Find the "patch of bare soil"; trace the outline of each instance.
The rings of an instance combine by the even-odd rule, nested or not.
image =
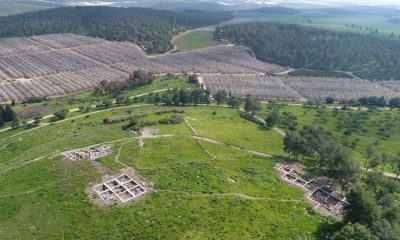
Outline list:
[[[144,138],[152,137],[158,134],[158,130],[153,128],[144,128],[140,131],[140,135],[143,139]]]
[[[34,117],[36,115],[41,115],[45,112],[48,111],[49,107],[48,106],[40,105],[41,106],[36,106],[28,108],[25,109],[17,113],[17,116],[20,118],[25,118]]]

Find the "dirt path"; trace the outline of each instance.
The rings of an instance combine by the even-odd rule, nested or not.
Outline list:
[[[275,75],[285,75],[296,70],[297,69],[290,68],[286,70],[278,73],[275,73]]]
[[[215,144],[228,146],[236,150],[245,151],[245,152],[260,156],[269,158],[273,158],[274,157],[270,154],[261,152],[240,147],[230,144],[220,141],[216,140],[201,136],[191,136],[191,137],[196,139],[201,140]]]
[[[251,196],[241,193],[217,193],[213,194],[197,193],[193,193],[184,191],[168,190],[157,190],[157,192],[165,192],[179,194],[183,194],[188,195],[192,197],[236,197],[243,198],[249,200],[261,200],[268,201],[287,202],[304,202],[304,200],[286,199],[277,199],[273,198],[257,197]]]
[[[286,135],[285,131],[277,127],[274,127],[273,130],[277,132],[282,136],[285,137]]]
[[[386,177],[395,178],[395,179],[399,177],[397,175],[393,173],[383,172],[383,175]],[[381,171],[377,171],[373,169],[368,169],[367,172],[379,172]],[[362,168],[361,166],[361,170],[364,171],[367,169],[363,167]]]
[[[77,119],[91,115],[104,112],[120,109],[134,107],[153,106],[153,104],[138,104],[136,105],[132,105],[117,107],[106,109],[95,111],[77,116],[69,118],[64,119],[53,123],[43,123],[36,127],[29,129],[1,139],[0,140],[3,140],[17,136],[25,133],[39,129],[46,126],[53,125],[64,122],[72,120]],[[6,131],[12,129],[10,128],[6,129],[4,129],[0,131],[1,132]]]
[[[200,136],[194,128],[190,124],[185,117],[185,123],[191,130],[195,136],[191,136],[194,138],[216,144],[220,144],[225,145],[237,150],[245,151],[252,154],[273,159],[281,160],[275,157],[270,154],[243,148],[205,137]],[[101,110],[96,111],[66,119],[57,122],[52,124],[55,124],[71,120],[76,119],[90,115],[99,113],[113,110],[133,107],[152,106],[152,104],[140,104],[136,105],[130,105]],[[13,135],[0,139],[0,141],[7,139],[29,132],[46,126],[51,125],[50,123],[44,123],[37,127],[23,131]],[[0,171],[0,174],[4,172],[23,165],[28,164],[34,160],[32,160],[27,162],[17,165],[7,169]],[[135,97],[147,95],[156,92],[166,91],[169,89],[163,89],[137,95],[131,97]],[[282,136],[286,135],[284,131],[274,126],[273,130],[277,132]],[[172,137],[176,135],[157,135],[155,136],[145,137],[148,138]],[[384,172],[384,175],[388,177],[396,178],[396,175],[392,173]],[[10,129],[2,129],[0,132],[6,131]],[[258,118],[261,121],[265,123],[264,119]],[[331,108],[336,108],[336,106],[327,106]],[[288,104],[291,105],[303,105],[301,104]],[[4,145],[0,150],[8,146]],[[110,142],[120,141],[122,140],[116,140]],[[221,107],[226,107],[225,105]],[[242,111],[244,109],[239,109]],[[52,115],[46,117],[51,117]]]
[[[185,119],[184,117],[184,121],[187,127],[190,128],[190,129],[194,135],[198,136],[199,134],[198,133],[189,122],[186,117]]]
[[[198,75],[197,78],[199,86],[203,88],[205,90],[207,90],[207,87],[204,82],[204,75],[202,76],[203,75]]]
[[[0,146],[0,150],[2,150],[8,146],[10,144],[6,144],[1,147]]]
[[[174,36],[171,40],[171,44],[173,45],[173,49],[161,55],[163,55],[168,54],[173,52],[177,50],[177,47],[175,43],[177,39],[186,35],[196,30],[194,29],[190,30],[187,31],[183,32],[182,32],[177,35]]]
[[[115,158],[115,162],[116,162],[123,166],[124,167],[128,167],[128,165],[120,161],[119,159],[121,152],[122,148],[127,144],[132,142],[130,141],[122,144],[121,144],[118,150],[118,152]]]
[[[61,122],[78,118],[80,117],[102,112],[108,111],[116,109],[126,108],[130,106],[140,106],[153,105],[151,104],[140,104],[136,105],[132,105],[116,107],[111,108],[107,109],[99,110],[84,114],[71,118],[65,119],[52,123],[41,123],[40,126],[24,131],[25,132],[36,129],[42,126],[46,126],[51,124],[55,124]],[[136,95],[129,97],[131,99],[140,97],[148,95],[152,93],[156,93],[163,92],[170,90],[171,89],[159,89],[161,90],[157,90]],[[42,120],[43,119],[48,119],[54,116],[55,115],[51,114],[49,115],[43,116]],[[0,129],[0,133],[3,132],[13,129],[11,127],[7,127],[9,128]],[[78,112],[80,108],[73,108],[75,109],[70,109],[69,112]],[[18,133],[7,138],[12,137],[18,135],[23,132]],[[34,120],[32,120],[27,122],[29,125],[29,123],[33,123]],[[95,108],[96,106],[97,105],[93,105],[90,107]],[[113,103],[115,104],[116,101],[114,99]]]
[[[31,190],[18,193],[13,194],[1,195],[0,194],[0,198],[8,198],[18,196],[26,195],[32,193],[33,193],[40,190],[44,188],[45,187],[41,187]]]
[[[19,168],[24,166],[41,160],[45,158],[46,157],[41,157],[28,161],[15,165],[0,171],[0,175],[1,175],[6,172],[11,171],[11,170]]]

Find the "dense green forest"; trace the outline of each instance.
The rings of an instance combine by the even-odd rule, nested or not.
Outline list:
[[[295,24],[289,24],[256,22],[254,23],[245,23],[234,25],[227,25],[222,27],[218,27],[214,33],[214,38],[219,39],[227,39],[236,44],[240,44],[250,47],[257,57],[261,60],[295,68],[303,68],[324,71],[347,71],[352,72],[357,76],[370,79],[400,79],[400,60],[399,56],[400,50],[400,40],[396,37],[381,37],[371,34],[359,34],[355,33],[334,31],[317,28],[308,27]]]
[[[58,8],[0,18],[0,37],[13,37],[37,35],[55,33],[75,33],[104,38],[108,40],[125,41],[129,41],[134,42],[140,45],[149,53],[157,53],[166,51],[171,48],[170,40],[176,33],[185,29],[193,28],[215,24],[232,18],[231,14],[223,12],[212,12],[196,10],[189,10],[177,12],[140,8],[122,8],[100,7],[69,7],[67,8]]]

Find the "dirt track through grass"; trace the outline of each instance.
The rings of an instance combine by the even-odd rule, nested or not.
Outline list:
[[[268,201],[287,202],[304,202],[304,200],[284,199],[267,198],[263,197],[255,197],[240,193],[216,193],[212,194],[200,193],[195,193],[182,191],[168,190],[157,190],[157,192],[165,192],[188,195],[194,197],[236,197],[243,198],[249,200],[257,200]]]

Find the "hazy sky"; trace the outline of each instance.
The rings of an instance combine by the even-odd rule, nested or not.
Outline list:
[[[400,0],[240,0],[243,2],[253,3],[261,5],[273,5],[277,4],[294,3],[300,3],[298,4],[304,3],[309,4],[324,5],[333,6],[350,5],[354,4],[365,5],[390,5],[399,6],[400,8]],[[223,0],[221,0],[222,3]],[[215,0],[218,1],[220,0]]]
[[[313,1],[306,1],[309,2],[314,2],[314,3],[318,2],[336,4],[344,4],[342,3],[349,4],[359,4],[378,5],[400,5],[400,0],[317,0]],[[301,0],[298,1],[301,2]]]

